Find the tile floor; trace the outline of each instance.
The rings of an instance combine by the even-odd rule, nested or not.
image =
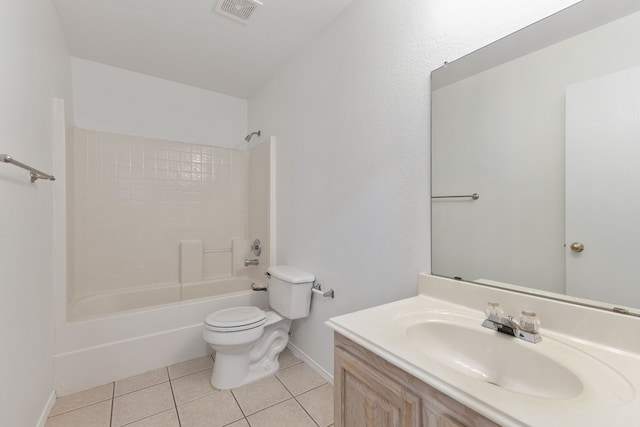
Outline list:
[[[321,376],[286,349],[280,356],[280,369],[275,375],[254,383],[234,389],[223,391],[213,388],[209,382],[215,358],[208,356],[188,361],[70,395],[58,398],[44,427],[224,427],[327,427],[333,425],[333,387]]]

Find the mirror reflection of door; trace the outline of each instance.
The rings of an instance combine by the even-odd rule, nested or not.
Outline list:
[[[640,307],[640,68],[634,68],[569,86],[566,95],[566,294],[631,307]],[[570,245],[575,242],[583,243],[585,249],[581,252],[572,251]]]

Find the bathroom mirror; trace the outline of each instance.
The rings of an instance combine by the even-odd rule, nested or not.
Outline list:
[[[584,0],[564,10],[432,72],[432,274],[501,287],[640,316],[640,162],[640,0]]]

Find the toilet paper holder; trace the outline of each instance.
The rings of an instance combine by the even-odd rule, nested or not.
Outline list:
[[[317,282],[315,282],[312,288],[312,292],[321,296],[321,297],[328,298],[334,298],[334,291],[335,290],[331,289],[324,291],[321,288],[321,284]]]

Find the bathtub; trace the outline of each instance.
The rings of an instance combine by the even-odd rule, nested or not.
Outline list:
[[[69,303],[68,320],[72,322],[97,318],[109,315],[120,314],[134,310],[186,301],[194,299],[227,296],[252,290],[251,289],[252,280],[240,278],[227,278],[229,279],[214,280],[182,285],[176,284],[136,288],[118,291],[93,294],[76,299]]]
[[[251,291],[251,280],[236,278],[191,284],[184,286],[164,286],[120,292],[91,295],[73,302],[70,306],[69,319],[56,329],[56,352],[54,356],[55,388],[59,396],[86,389],[208,354],[211,350],[201,337],[203,322],[207,315],[217,310],[234,306],[251,305],[265,309],[269,308],[267,292]],[[182,300],[176,303],[177,292]],[[151,300],[158,305],[148,306]]]

